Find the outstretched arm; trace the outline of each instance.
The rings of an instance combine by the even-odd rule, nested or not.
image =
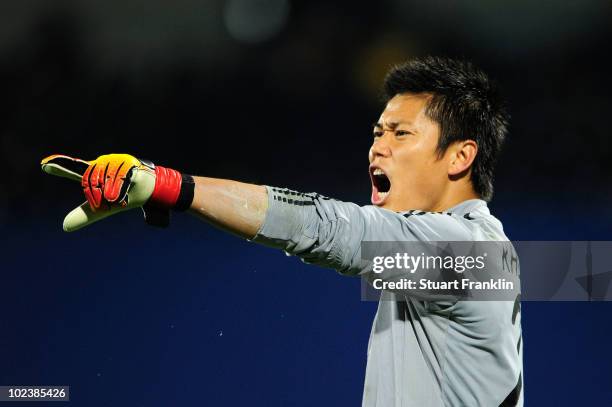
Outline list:
[[[249,239],[254,237],[264,221],[268,204],[266,187],[226,180],[200,177],[193,177],[165,167],[161,167],[127,154],[103,155],[92,161],[88,161],[63,155],[53,155],[42,160],[42,170],[50,174],[70,179],[81,184],[87,201],[73,210],[65,217],[63,226],[65,231],[74,231],[119,212],[134,208],[142,208],[147,223],[157,226],[167,226],[169,222],[169,213],[171,209],[180,211],[188,210],[207,221],[227,231]]]
[[[228,180],[203,177],[194,177],[195,184],[193,200],[190,208],[190,212],[202,219],[229,232],[248,239],[252,239],[264,223],[268,204],[267,192],[264,186],[257,185]]]
[[[360,207],[352,203],[336,201],[316,193],[303,193],[287,189],[256,185],[221,179],[190,176],[171,169],[155,165],[126,154],[109,154],[87,161],[61,155],[49,156],[42,161],[42,169],[50,174],[67,178],[80,183],[88,200],[69,213],[64,220],[64,231],[74,231],[119,212],[134,208],[143,208],[147,223],[158,226],[168,226],[170,210],[187,210],[206,221],[231,233],[300,257],[306,262],[332,268],[343,274],[354,275],[370,273],[370,261],[361,257],[361,243],[365,241],[454,241],[469,240],[470,227],[459,217],[423,213],[409,218],[397,213],[373,207]]]

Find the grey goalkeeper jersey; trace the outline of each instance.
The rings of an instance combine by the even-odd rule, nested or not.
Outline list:
[[[521,326],[520,313],[513,301],[451,301],[412,297],[401,292],[383,291],[372,328],[368,347],[367,364],[362,405],[366,407],[492,406],[523,406]],[[332,268],[345,275],[363,275],[370,272],[361,259],[361,242],[369,241],[507,241],[500,221],[491,215],[485,202],[477,199],[465,201],[447,211],[451,215],[434,213],[398,213],[372,206],[361,206],[335,200],[313,193],[301,193],[285,189],[267,187],[269,204],[265,221],[253,241],[284,250],[310,263]]]

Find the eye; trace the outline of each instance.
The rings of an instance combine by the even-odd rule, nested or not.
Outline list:
[[[373,137],[374,139],[378,139],[378,138],[382,137],[383,133],[382,131],[374,131],[373,133]]]
[[[397,138],[398,137],[407,136],[411,134],[409,131],[403,130],[396,130],[395,134]]]

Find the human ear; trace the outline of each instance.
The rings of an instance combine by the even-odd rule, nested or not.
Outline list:
[[[448,173],[451,177],[460,174],[468,169],[473,163],[479,148],[474,140],[465,140],[456,143],[451,147],[452,151],[451,158],[449,162]]]

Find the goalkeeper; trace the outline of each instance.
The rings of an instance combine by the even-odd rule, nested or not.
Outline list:
[[[258,243],[281,249],[308,262],[332,268],[345,275],[362,275],[372,270],[364,268],[360,253],[362,241],[507,241],[501,223],[489,213],[487,203],[491,198],[494,165],[507,131],[507,116],[494,86],[483,72],[468,62],[442,58],[428,57],[409,61],[392,69],[385,79],[386,106],[373,128],[373,141],[369,154],[369,170],[372,186],[371,205],[362,206],[330,199],[315,193],[301,193],[286,189],[187,175],[126,154],[102,155],[92,162],[60,155],[51,156],[41,161],[44,172],[79,181],[88,200],[65,217],[64,230],[73,231],[118,212],[134,208],[143,208],[147,223],[162,226],[168,225],[170,210],[189,211],[218,227]],[[459,301],[442,303],[433,298],[415,298],[405,293],[383,291],[370,336],[362,406],[523,406],[520,308],[508,301]]]

